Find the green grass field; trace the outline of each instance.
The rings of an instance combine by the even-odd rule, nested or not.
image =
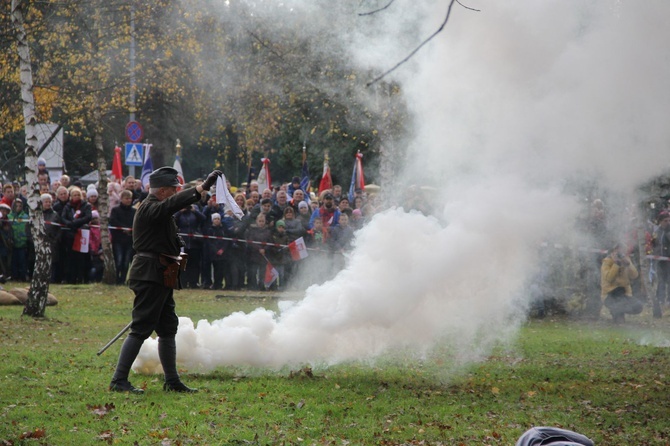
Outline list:
[[[299,369],[280,372],[226,367],[207,374],[184,373],[184,381],[201,390],[196,395],[168,394],[161,390],[162,376],[130,375],[134,384],[146,387],[146,394],[141,396],[108,392],[107,387],[116,363],[121,341],[99,357],[95,353],[128,322],[133,294],[126,288],[97,285],[51,287],[60,304],[47,308],[45,321],[21,317],[22,306],[0,307],[1,360],[0,365],[0,445],[94,445],[98,444],[181,445],[510,445],[529,427],[540,425],[558,426],[583,433],[600,445],[670,445],[670,317],[654,320],[648,309],[617,327],[604,318],[598,322],[546,318],[527,322],[512,345],[501,346],[484,361],[454,373],[437,352],[431,361],[379,361],[374,364],[348,364],[325,369]],[[234,311],[250,311],[260,306],[276,310],[277,296],[262,294],[217,296],[221,291],[178,291],[176,295],[178,314],[194,319],[217,320]]]

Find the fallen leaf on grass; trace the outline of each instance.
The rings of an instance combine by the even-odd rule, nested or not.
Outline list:
[[[115,407],[113,403],[106,403],[108,404],[100,405],[87,405],[87,408],[94,414],[100,417],[104,417],[106,415],[115,408]]]
[[[33,431],[27,432],[22,433],[20,437],[19,437],[21,440],[26,439],[36,439],[43,438],[47,435],[44,429],[37,428]]]
[[[491,391],[494,395],[498,395],[500,392],[499,388],[495,387],[493,387],[492,386]]]

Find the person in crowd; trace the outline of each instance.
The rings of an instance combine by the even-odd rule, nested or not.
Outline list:
[[[310,228],[313,227],[314,220],[318,218],[322,220],[323,228],[328,229],[332,226],[336,226],[339,224],[340,212],[334,204],[334,198],[331,192],[326,192],[323,196],[323,205],[313,212],[310,221]]]
[[[206,193],[207,200],[205,205],[200,209],[204,216],[202,227],[202,234],[208,234],[210,228],[213,224],[212,215],[217,214],[219,215],[219,221],[224,213],[224,205],[216,202],[216,194],[212,194]],[[201,268],[202,286],[203,289],[211,289],[212,287],[213,267],[211,255],[211,250],[205,245],[209,242],[205,240],[202,252]]]
[[[254,206],[258,205],[260,203],[261,197],[260,193],[257,191],[252,191],[249,195],[249,199],[251,199],[253,203]]]
[[[61,185],[67,189],[70,187],[71,180],[69,176],[65,174],[63,174],[60,179],[59,182],[60,180]]]
[[[300,220],[304,230],[308,230],[312,212],[309,206],[306,202],[301,202],[298,206],[298,213],[296,217]]]
[[[299,205],[301,202],[305,202],[305,196],[304,191],[301,190],[303,189],[296,189],[293,193],[293,195],[290,201],[289,200],[289,205],[293,207],[293,208],[296,213],[297,214],[299,210]]]
[[[88,229],[88,225],[92,218],[92,210],[90,204],[82,199],[82,191],[78,187],[73,186],[70,192],[70,199],[63,209],[61,215],[62,223],[66,226],[68,230],[64,231],[62,239],[65,249],[64,264],[66,265],[65,270],[65,280],[70,284],[83,283],[88,280],[88,269],[85,268],[88,263],[88,253],[83,253],[73,248],[76,234],[81,229]]]
[[[215,170],[210,173],[203,184],[178,192],[178,171],[170,167],[162,167],[153,171],[149,178],[150,194],[139,207],[133,225],[133,247],[136,253],[129,274],[129,284],[135,295],[130,332],[123,343],[115,371],[109,386],[110,391],[126,392],[142,394],[143,390],[132,385],[128,379],[130,370],[145,340],[155,331],[158,336],[158,354],[164,373],[163,390],[171,392],[192,393],[197,390],[190,388],[181,381],[176,364],[176,343],[175,338],[179,322],[175,312],[174,289],[179,288],[180,252],[183,243],[178,234],[178,228],[172,216],[181,209],[187,208],[198,201],[202,190],[209,190],[223,173]]]
[[[270,199],[272,202],[273,198],[273,190],[269,188],[267,188],[263,190],[261,194],[261,201],[264,199]]]
[[[345,210],[346,209],[351,209],[349,201],[350,200],[346,197],[341,197],[339,201],[339,203],[337,203],[338,208],[341,212]]]
[[[55,198],[58,188],[62,186],[60,180],[55,180],[51,182],[50,187],[50,191]]]
[[[128,270],[134,254],[132,246],[132,228],[136,210],[132,205],[133,195],[131,191],[123,190],[120,194],[120,202],[118,206],[112,208],[109,221],[112,248],[114,257],[116,274],[116,284],[123,284],[126,280]]]
[[[666,257],[670,258],[670,212],[664,210],[658,214],[658,226],[654,232],[652,239],[653,253],[656,256]],[[657,260],[656,264],[657,286],[655,298],[660,305],[670,302],[668,292],[670,289],[670,261],[664,260]]]
[[[304,236],[306,232],[306,229],[300,219],[296,218],[295,211],[292,207],[287,207],[284,211],[283,218],[286,233],[290,242],[294,241],[300,237]]]
[[[245,288],[247,283],[246,279],[248,260],[247,256],[248,252],[245,242],[233,241],[230,243],[229,254],[230,280],[226,279],[226,289],[235,290],[239,290]],[[232,217],[232,210],[226,209],[225,213],[222,219],[222,223],[226,229],[229,237],[239,239],[244,238],[247,229],[249,225],[249,213],[245,211],[245,215],[240,219]]]
[[[627,246],[623,243],[616,243],[607,256],[603,261],[601,272],[601,297],[605,306],[609,309],[615,323],[621,323],[625,322],[625,314],[639,314],[643,308],[642,302],[633,296],[632,292],[631,281],[638,277],[638,272],[626,253]]]
[[[69,191],[65,186],[60,186],[56,191],[56,199],[53,203],[52,207],[53,207],[54,211],[60,214],[69,200]]]
[[[38,180],[39,182],[40,175],[46,175],[47,180],[47,184],[51,183],[49,172],[46,165],[46,161],[44,158],[40,157],[37,162],[37,174]]]
[[[247,270],[247,284],[250,289],[255,289],[264,290],[264,273],[267,262],[265,245],[257,243],[247,243],[247,250],[248,257]],[[266,243],[272,243],[272,234],[266,223],[266,214],[261,212],[257,215],[254,223],[249,226],[244,235],[245,240]]]
[[[124,190],[122,185],[119,183],[110,181],[107,186],[108,200],[108,215],[111,215],[111,211],[120,204],[121,200],[121,192]],[[132,206],[132,200],[131,203]]]
[[[361,209],[354,209],[352,212],[351,221],[350,219],[350,224],[354,230],[357,230],[362,228],[365,222]]]
[[[92,210],[98,210],[98,192],[94,185],[90,185],[87,187],[86,194],[86,199],[91,207]]]
[[[28,250],[29,228],[28,224],[29,214],[25,212],[22,200],[14,198],[12,206],[12,212],[8,215],[8,219],[11,223],[13,235],[12,258],[12,276],[14,280],[21,281],[26,281],[28,277]]]
[[[203,239],[197,236],[202,235],[202,224],[205,218],[198,208],[197,204],[193,203],[177,212],[174,216],[178,228],[178,232],[182,234],[188,234],[184,238],[184,251],[188,256],[188,260],[186,264],[186,269],[183,274],[183,284],[184,288],[196,288],[199,286],[201,262],[202,258]]]
[[[365,201],[363,197],[361,196],[355,196],[354,199],[354,201],[352,209],[362,209],[365,205]]]
[[[90,224],[89,249],[89,255],[88,282],[99,282],[102,280],[104,269],[103,253],[101,241],[101,234],[100,229],[99,214],[97,210],[92,210],[92,218]]]
[[[276,194],[276,202],[272,205],[271,214],[273,221],[276,221],[282,219],[284,214],[284,210],[289,206],[288,201],[288,197],[286,192],[282,190],[278,190]]]
[[[344,254],[350,251],[352,246],[352,242],[354,237],[354,230],[349,224],[349,217],[348,212],[344,212],[340,216],[338,225],[331,228],[329,234],[328,244],[332,255],[333,260],[334,270],[338,271],[344,267]]]
[[[7,183],[3,185],[2,193],[3,195],[1,200],[0,198],[0,203],[5,204],[11,208],[15,197],[15,192],[13,184]]]
[[[12,261],[13,239],[13,232],[12,225],[8,218],[8,217],[11,212],[11,208],[5,203],[0,203],[0,274],[4,279],[12,276]]]
[[[52,195],[47,193],[40,196],[42,207],[43,216],[45,221],[45,241],[49,244],[51,249],[52,267],[51,281],[54,282],[54,272],[61,259],[58,257],[60,253],[59,249],[62,232],[60,224],[61,221],[60,216],[52,207],[53,200]]]
[[[213,280],[209,287],[210,289],[217,290],[223,289],[224,283],[226,276],[227,262],[229,257],[228,252],[230,241],[223,239],[228,237],[222,222],[222,216],[218,213],[210,214],[211,224],[207,231],[208,236],[217,238],[207,240],[208,257],[211,259],[211,264],[213,268]],[[231,286],[230,282],[226,282],[226,287]]]
[[[136,188],[136,180],[133,176],[129,175],[127,176],[126,176],[122,184],[123,188],[123,189],[131,191],[133,195],[133,204],[134,204],[139,201],[139,194]]]
[[[246,212],[246,198],[244,194],[245,193],[236,193],[234,196],[234,200],[240,209],[244,212]]]
[[[287,206],[284,211],[283,221],[285,226],[285,232],[287,236],[287,244],[305,236],[307,232],[307,228],[303,225],[303,221],[295,216],[295,212],[293,208],[289,206]],[[299,266],[302,262],[294,262],[288,257],[284,263],[284,282],[288,284],[297,273]]]
[[[255,193],[259,193],[259,184],[257,180],[252,180],[249,184],[246,193],[246,197],[247,199],[252,198],[252,195],[255,191]],[[260,200],[260,196],[259,194],[259,198]]]
[[[49,173],[46,171],[42,172],[38,172],[37,174],[37,178],[38,184],[41,188],[46,185],[47,191],[48,191],[50,187],[50,180]]]
[[[295,175],[292,179],[290,184],[288,184],[287,189],[287,193],[289,198],[292,199],[296,190],[302,190],[303,194],[303,196],[306,192],[301,186],[301,182],[300,177],[296,176]]]
[[[273,246],[269,250],[268,256],[271,263],[278,273],[278,283],[274,282],[271,287],[271,289],[282,290],[286,288],[288,281],[286,274],[285,268],[291,261],[288,250],[286,246],[290,242],[289,237],[286,231],[286,225],[284,220],[278,220],[275,224],[275,230],[272,236],[273,244],[284,245],[284,247]]]
[[[70,230],[65,227],[60,227],[61,235],[59,239],[59,242],[56,247],[57,252],[53,258],[58,260],[52,266],[52,283],[64,283],[66,279],[65,272],[66,271],[68,248],[65,242],[65,233]],[[56,191],[56,198],[52,204],[53,211],[58,215],[59,222],[63,224],[61,216],[64,209],[69,200],[69,192],[67,188],[61,185]]]
[[[342,189],[341,185],[333,185],[332,189],[331,193],[332,192],[335,202],[339,204],[339,202],[342,198],[343,197],[342,193]]]
[[[39,186],[39,191],[40,195],[47,193],[50,193],[50,186],[47,184],[42,184],[37,186]],[[55,197],[55,194],[54,195]]]

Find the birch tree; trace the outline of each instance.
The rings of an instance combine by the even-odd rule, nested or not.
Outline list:
[[[47,299],[51,266],[51,249],[50,244],[46,242],[46,234],[37,179],[37,149],[38,139],[37,135],[35,105],[29,43],[24,23],[23,0],[11,0],[11,13],[12,23],[16,31],[20,73],[21,95],[26,138],[25,157],[25,171],[30,191],[28,199],[32,235],[35,247],[35,265],[32,276],[30,289],[23,313],[33,317],[44,317]]]

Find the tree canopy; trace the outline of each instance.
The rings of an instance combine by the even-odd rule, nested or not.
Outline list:
[[[332,34],[340,31],[308,23],[285,5],[246,1],[158,0],[23,0],[28,4],[26,21],[33,57],[37,113],[39,121],[62,123],[66,132],[64,156],[66,170],[73,175],[88,173],[96,163],[94,142],[95,126],[100,124],[105,151],[111,164],[114,144],[125,142],[124,129],[132,111],[145,130],[145,141],[152,143],[154,166],[173,163],[176,138],[183,144],[182,162],[187,180],[202,176],[214,165],[222,166],[234,185],[245,181],[249,163],[258,168],[260,156],[270,155],[274,177],[286,179],[300,172],[302,145],[306,144],[313,181],[320,177],[324,152],[329,152],[334,181],[347,184],[356,151],[361,151],[366,157],[366,177],[373,182],[383,139],[401,139],[407,115],[400,86],[381,82],[369,88],[364,84],[374,73],[361,72],[351,62]],[[17,63],[7,11],[2,11],[0,82],[0,144],[3,150],[0,168],[16,178],[19,174],[14,154],[23,153],[23,139]],[[322,7],[330,14],[349,14],[355,6],[353,0],[329,5],[316,0],[313,7]],[[131,104],[131,36],[134,43],[134,82],[135,104]],[[101,122],[93,118],[97,107]],[[355,28],[356,14],[350,16]]]

